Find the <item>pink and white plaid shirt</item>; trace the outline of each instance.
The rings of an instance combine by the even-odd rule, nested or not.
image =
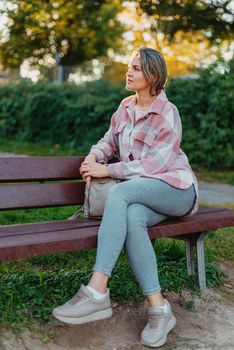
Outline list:
[[[177,108],[167,98],[165,93],[162,89],[151,105],[147,114],[139,115],[135,119],[135,113],[136,95],[130,96],[126,98],[120,103],[119,107],[112,117],[109,129],[101,140],[91,148],[90,153],[97,155],[98,161],[107,161],[111,155],[118,154],[120,158],[120,162],[108,165],[109,173],[112,178],[125,179],[132,179],[138,177],[147,177],[160,179],[177,188],[184,189],[188,189],[193,183],[196,191],[196,200],[192,209],[186,216],[195,214],[198,208],[198,187],[197,180],[189,164],[188,159],[184,152],[180,149],[180,145],[182,136],[182,129],[181,120]]]

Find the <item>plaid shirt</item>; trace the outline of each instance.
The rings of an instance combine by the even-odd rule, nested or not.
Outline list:
[[[160,94],[157,96],[151,105],[147,114],[139,115],[135,119],[135,113],[136,95],[130,96],[126,98],[121,102],[119,107],[112,117],[109,129],[101,140],[91,148],[90,153],[97,155],[98,161],[107,161],[111,155],[118,154],[120,158],[120,162],[108,165],[108,169],[111,177],[121,179],[132,179],[138,177],[147,177],[160,179],[173,186],[180,189],[188,189],[193,183],[196,191],[196,200],[192,209],[187,215],[192,215],[198,210],[198,187],[197,180],[189,164],[188,159],[184,152],[180,149],[180,145],[182,136],[182,128],[179,113],[175,105],[168,101],[165,91],[161,90]]]

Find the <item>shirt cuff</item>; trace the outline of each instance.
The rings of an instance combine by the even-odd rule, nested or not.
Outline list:
[[[91,149],[89,153],[89,154],[93,154],[97,157],[97,161],[101,161],[104,160],[104,155],[102,151],[97,149]]]
[[[108,166],[108,170],[111,178],[121,179],[125,179],[124,173],[123,168],[124,170],[124,162],[119,162],[117,163],[109,164]]]

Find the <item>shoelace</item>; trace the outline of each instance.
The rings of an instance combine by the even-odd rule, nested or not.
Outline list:
[[[163,315],[150,314],[148,319],[149,327],[150,328],[156,329],[160,328],[160,325],[163,320],[165,316]]]
[[[87,299],[88,296],[87,295],[81,288],[73,297],[72,299],[68,301],[68,304],[73,305],[85,299]]]

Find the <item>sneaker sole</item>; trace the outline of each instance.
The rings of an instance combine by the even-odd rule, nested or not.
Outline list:
[[[167,340],[167,336],[169,332],[173,329],[176,324],[176,319],[173,314],[173,316],[172,317],[167,324],[167,325],[164,331],[163,337],[158,341],[153,343],[145,341],[146,340],[141,339],[141,344],[144,345],[151,347],[159,347],[165,344]]]
[[[54,312],[52,314],[56,319],[65,323],[70,324],[81,324],[104,319],[111,317],[113,313],[112,308],[107,308],[109,309],[99,311],[92,314],[81,317],[66,317],[59,315]]]

